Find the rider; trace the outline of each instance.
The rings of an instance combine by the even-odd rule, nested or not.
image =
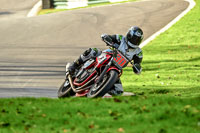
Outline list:
[[[119,34],[114,35],[110,35],[104,34],[101,35],[102,40],[103,40],[110,43],[116,48],[124,54],[129,60],[133,60],[134,63],[132,67],[135,74],[140,74],[142,70],[140,63],[141,64],[143,56],[142,51],[139,47],[139,46],[143,39],[143,32],[139,27],[135,26],[130,28],[127,33],[126,36],[118,35]],[[74,61],[72,65],[69,68],[69,72],[72,74],[78,67],[79,66],[91,58],[95,58],[101,54],[101,52],[99,49],[95,48],[89,48],[89,49],[85,51],[82,55],[80,55],[78,59]],[[123,90],[122,85],[120,79],[114,84],[113,88],[109,92],[109,94],[114,95],[119,95],[123,93]]]

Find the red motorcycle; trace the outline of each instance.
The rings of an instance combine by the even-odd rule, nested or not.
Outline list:
[[[70,75],[67,69],[69,65],[70,64],[66,65],[66,78],[64,82],[61,86],[58,91],[58,97],[60,98],[72,96],[78,96],[97,97],[103,97],[106,93],[110,91],[110,90],[118,79],[122,74],[122,68],[126,67],[129,62],[130,62],[128,58],[127,58],[117,49],[111,44],[109,42],[105,42],[110,46],[110,49],[104,50],[101,54],[100,56],[96,57],[96,59],[91,59],[87,61],[77,69],[73,75]]]

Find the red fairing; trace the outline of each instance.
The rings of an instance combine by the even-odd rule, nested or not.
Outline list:
[[[102,54],[96,58],[97,66],[97,68],[99,68],[111,58],[111,55],[109,55],[105,53],[103,54]]]
[[[87,67],[87,69],[89,69],[96,65],[96,62],[93,62],[92,64]]]
[[[107,54],[106,56],[106,60],[102,63],[100,64],[103,64],[108,61],[108,59],[112,58],[110,57],[112,56]]]
[[[111,67],[106,71],[109,72],[111,70],[115,70],[120,73],[119,74],[122,72],[117,68],[113,66]]]

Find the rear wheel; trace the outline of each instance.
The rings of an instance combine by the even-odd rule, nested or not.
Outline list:
[[[65,80],[61,86],[60,87],[58,91],[58,98],[62,98],[67,97],[74,96],[75,94],[72,89],[70,85],[68,80]]]
[[[103,97],[113,86],[118,79],[118,72],[114,71],[116,70],[112,70],[110,71],[106,74],[104,76],[102,81],[98,83],[95,83],[93,87],[90,90],[87,95],[87,97],[93,98],[94,97]]]

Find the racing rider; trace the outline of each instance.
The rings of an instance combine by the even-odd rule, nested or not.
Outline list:
[[[141,65],[142,60],[143,56],[142,50],[139,47],[139,46],[143,39],[143,33],[142,29],[136,26],[134,26],[129,29],[126,35],[127,36],[117,35],[119,34],[112,35],[102,34],[101,37],[105,42],[109,42],[110,43],[116,48],[120,51],[130,60],[134,62],[133,66],[132,66],[134,73],[139,74],[140,74],[142,70]],[[78,59],[73,62],[69,69],[70,74],[73,74],[76,68],[91,58],[95,58],[101,54],[101,52],[99,49],[95,48],[89,48],[89,49],[84,52],[84,53],[80,55]],[[110,95],[121,95],[123,92],[122,84],[121,83],[120,78],[114,85],[110,91],[109,92]]]

